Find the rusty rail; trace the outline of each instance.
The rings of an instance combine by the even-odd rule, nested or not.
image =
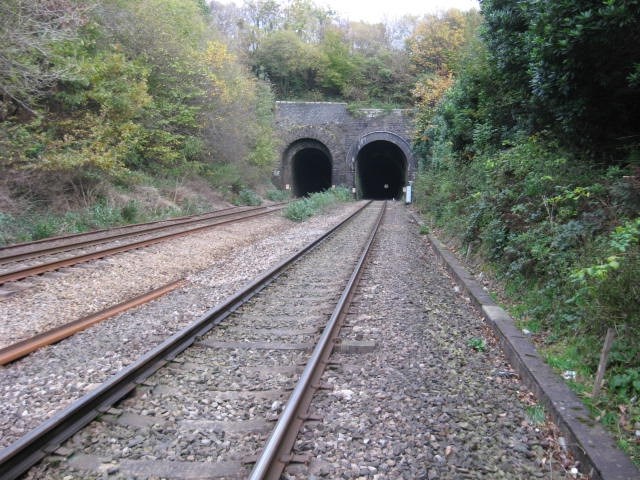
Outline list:
[[[30,258],[98,244],[133,235],[139,235],[180,225],[198,223],[214,218],[220,218],[244,211],[255,210],[255,207],[230,207],[201,214],[179,217],[121,226],[107,229],[103,229],[46,238],[38,240],[8,245],[0,247],[0,264],[4,264]],[[50,246],[45,245],[59,242],[63,242],[62,244]],[[32,247],[36,248],[24,252],[24,250]]]
[[[343,292],[325,328],[321,337],[312,354],[290,398],[251,473],[250,480],[278,480],[287,464],[287,458],[295,442],[299,430],[304,421],[307,411],[325,368],[327,364],[355,291],[363,272],[365,264],[386,208],[386,202],[380,213],[346,287]]]
[[[229,297],[220,304],[207,312],[192,324],[178,332],[133,363],[119,372],[96,389],[82,397],[26,435],[11,445],[0,451],[0,478],[4,480],[15,480],[49,453],[55,451],[61,444],[103,412],[125,396],[155,372],[187,348],[198,338],[216,326],[266,286],[297,260],[312,250],[372,202],[368,202],[342,222],[252,282],[237,293]]]
[[[0,365],[5,365],[13,361],[20,359],[44,346],[51,345],[91,326],[128,310],[149,302],[162,296],[180,287],[184,284],[184,280],[179,280],[168,284],[136,297],[96,313],[49,330],[29,338],[0,349]]]
[[[283,208],[281,205],[276,207],[262,207],[265,209],[258,212],[252,210],[245,214],[245,212],[234,213],[233,215],[244,215],[238,218],[228,219],[214,222],[203,226],[199,226],[149,239],[136,241],[123,245],[103,249],[90,253],[72,257],[67,259],[58,260],[31,267],[17,269],[4,274],[0,275],[0,284],[23,279],[82,263],[103,258],[108,256],[127,251],[148,246],[169,240],[185,236],[222,225],[245,220],[268,214]]]

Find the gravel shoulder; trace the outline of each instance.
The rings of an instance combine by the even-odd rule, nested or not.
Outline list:
[[[172,334],[236,291],[248,282],[335,225],[361,205],[356,203],[313,218],[301,224],[291,222],[277,215],[248,221],[158,245],[134,252],[127,252],[93,264],[36,279],[31,287],[0,302],[0,338],[9,343],[25,336],[86,315],[181,278],[187,278],[186,286],[151,303],[115,317],[55,345],[41,349],[24,359],[0,368],[0,448],[5,447],[130,363]]]
[[[516,479],[546,478],[551,479],[582,478],[573,460],[558,447],[558,437],[552,426],[544,422],[536,423],[531,414],[537,403],[511,367],[480,315],[460,293],[458,288],[410,223],[407,210],[399,205],[390,204],[373,256],[364,275],[359,295],[341,336],[343,342],[376,344],[372,351],[333,354],[334,364],[322,378],[333,389],[321,391],[314,399],[311,413],[324,419],[320,425],[308,425],[298,439],[295,453],[312,457],[309,467],[291,466],[285,476],[290,479],[335,478],[374,479],[460,479],[471,478]]]
[[[215,260],[229,256],[233,251],[295,227],[281,216],[275,214],[270,216],[229,225],[133,251],[126,252],[97,261],[65,269],[26,280],[30,287],[22,290],[0,302],[0,348],[46,330],[93,313],[169,283],[186,277],[207,267]]]

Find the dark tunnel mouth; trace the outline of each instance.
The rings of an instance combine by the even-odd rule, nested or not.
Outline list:
[[[401,199],[407,175],[407,159],[402,149],[392,142],[382,140],[378,140],[367,144],[359,151],[356,160],[356,182],[358,186],[359,196],[364,199],[380,200]]]
[[[332,185],[332,168],[331,159],[329,155],[321,149],[312,147],[306,147],[295,153],[291,161],[293,185],[293,192],[296,197],[303,197],[315,193],[324,191],[330,189]]]

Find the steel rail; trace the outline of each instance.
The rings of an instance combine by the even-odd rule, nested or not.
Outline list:
[[[264,207],[268,210],[255,213],[251,210],[248,215],[237,218],[218,221],[205,225],[144,240],[141,240],[123,245],[103,249],[90,253],[69,258],[41,264],[36,266],[17,269],[4,274],[0,274],[0,285],[8,282],[20,280],[33,276],[90,261],[95,260],[126,251],[148,246],[163,242],[172,239],[178,238],[222,225],[246,220],[271,213],[284,207]]]
[[[21,358],[35,351],[44,346],[47,346],[60,341],[91,326],[128,310],[144,304],[156,299],[184,285],[184,280],[178,280],[103,310],[46,331],[26,339],[7,346],[0,349],[0,365],[5,365]]]
[[[76,401],[9,446],[0,451],[0,478],[4,480],[14,480],[47,455],[57,449],[60,445],[144,381],[155,372],[191,345],[198,338],[220,323],[237,309],[265,287],[298,259],[311,251],[370,204],[368,202],[339,224],[247,285],[238,292],[207,312],[192,324],[176,333],[149,352],[93,390]]]
[[[198,223],[251,211],[265,210],[271,206],[262,206],[257,208],[245,207],[234,207],[192,216],[186,216],[152,222],[129,225],[119,227],[50,238],[27,243],[16,244],[0,248],[0,265],[35,257],[57,253],[74,249],[87,247],[104,243],[127,237],[152,233],[183,225]],[[6,253],[12,250],[28,248],[29,246],[66,240],[70,241],[66,243],[42,248],[35,250],[17,253]],[[117,231],[119,233],[87,240],[80,240],[84,238],[107,233]]]
[[[278,480],[287,464],[286,457],[292,449],[300,427],[304,421],[306,413],[332,351],[348,308],[355,293],[356,288],[363,272],[365,263],[378,230],[386,208],[385,202],[352,274],[305,368],[280,417],[250,475],[249,480]]]
[[[106,233],[115,230],[121,230],[125,229],[134,230],[139,227],[151,226],[163,223],[186,220],[199,217],[207,218],[207,216],[225,212],[232,210],[241,209],[244,207],[230,207],[197,215],[184,216],[164,219],[115,227],[55,236],[32,241],[6,245],[0,248],[0,259],[4,261],[5,259],[12,258],[14,254],[5,254],[13,250],[22,249],[43,244],[61,241],[69,240],[73,241],[79,238]],[[82,243],[81,240],[76,243]]]

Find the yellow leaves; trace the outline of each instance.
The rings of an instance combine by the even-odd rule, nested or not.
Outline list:
[[[105,121],[103,117],[87,113],[83,118],[68,125],[70,129],[59,138],[48,142],[40,160],[32,165],[35,169],[47,171],[67,171],[93,168],[101,171],[109,175],[116,175],[127,171],[125,164],[126,159],[142,134],[143,127],[132,122],[114,123]]]
[[[88,88],[83,93],[85,102],[90,101],[94,102],[100,106],[100,112],[106,119],[116,121],[126,121],[142,114],[144,109],[153,101],[148,89],[147,79],[149,74],[147,69],[127,59],[124,54],[109,52],[85,59],[82,66],[82,71],[88,81]]]
[[[434,15],[428,16],[416,26],[414,31],[407,41],[411,60],[417,70],[447,76],[453,71],[459,53],[465,42],[465,35],[466,19],[458,10],[451,10],[441,17]]]
[[[207,76],[216,95],[225,103],[230,101],[232,96],[232,84],[233,78],[230,78],[229,72],[231,68],[236,62],[236,58],[228,51],[228,47],[224,43],[217,41],[210,41],[203,55],[203,58],[207,72]]]
[[[205,59],[210,68],[218,70],[222,69],[227,66],[227,64],[235,61],[235,56],[230,53],[226,44],[218,41],[210,41],[205,51]]]
[[[451,73],[442,76],[438,75],[434,75],[422,78],[421,80],[417,82],[412,92],[413,95],[421,107],[425,107],[431,109],[435,108],[448,89],[453,85],[454,80],[453,75]]]
[[[455,73],[462,54],[470,39],[469,35],[475,28],[477,17],[470,14],[465,14],[453,9],[443,14],[426,16],[416,27],[413,33],[407,40],[407,46],[412,65],[416,72],[422,76],[413,89],[412,94],[419,105],[426,122],[432,117],[437,106],[448,90],[453,86]]]
[[[229,52],[226,44],[216,41],[210,41],[201,58],[202,58],[205,64],[208,79],[212,88],[213,94],[224,104],[229,104],[235,102],[252,102],[255,97],[256,87],[254,79],[251,77],[241,68],[236,56]]]

